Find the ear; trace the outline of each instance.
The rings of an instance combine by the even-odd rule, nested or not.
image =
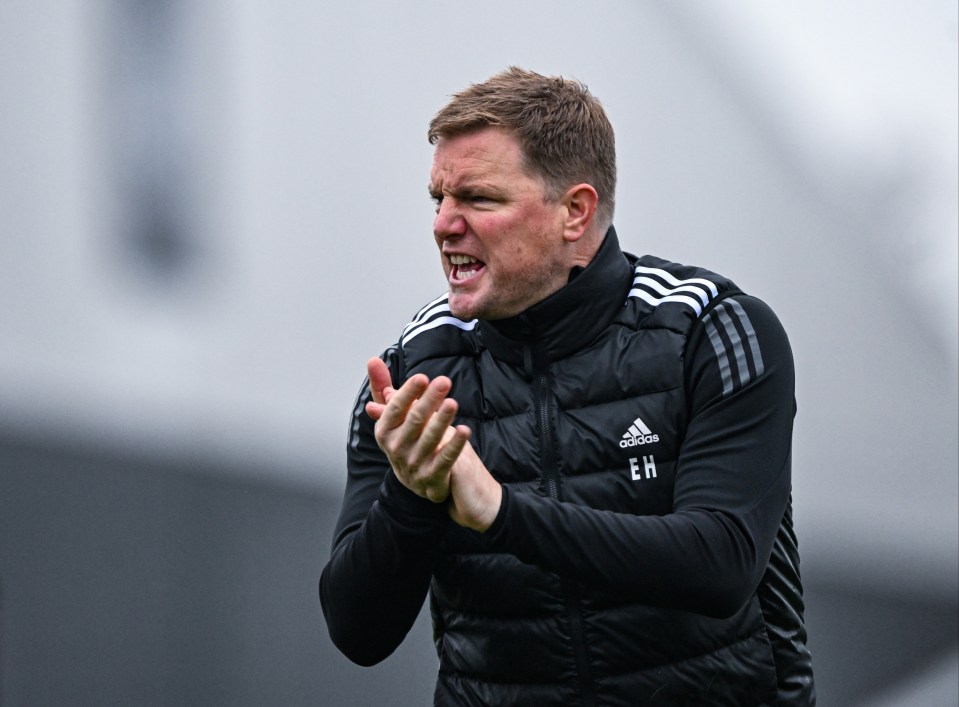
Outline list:
[[[578,241],[588,229],[594,217],[598,204],[598,195],[595,189],[588,183],[581,183],[568,189],[562,200],[565,209],[564,232],[563,236],[566,241],[572,243]]]

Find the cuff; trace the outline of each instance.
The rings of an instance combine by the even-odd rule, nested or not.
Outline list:
[[[385,476],[384,480],[380,487],[379,499],[382,504],[393,511],[392,515],[400,517],[405,520],[412,519],[419,519],[433,521],[444,521],[448,519],[447,502],[436,503],[416,494],[401,483],[391,468]]]

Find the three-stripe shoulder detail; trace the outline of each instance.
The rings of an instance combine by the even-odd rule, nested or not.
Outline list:
[[[634,268],[633,285],[627,296],[638,298],[654,306],[670,302],[685,304],[693,309],[698,318],[710,302],[719,295],[717,285],[711,281],[703,278],[680,279],[664,269],[641,266],[637,264]]]
[[[715,353],[723,386],[723,398],[735,392],[763,374],[764,366],[761,350],[755,330],[747,313],[740,303],[731,298],[723,301],[710,311],[702,320],[707,335]]]
[[[453,316],[449,308],[448,299],[448,292],[435,299],[426,305],[415,315],[410,323],[405,327],[400,339],[401,345],[405,345],[421,333],[443,326],[452,326],[465,331],[469,331],[475,328],[477,324],[477,320],[464,321]]]

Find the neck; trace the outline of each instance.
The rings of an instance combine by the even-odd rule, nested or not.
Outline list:
[[[543,348],[547,359],[552,360],[576,350],[594,337],[622,309],[632,282],[632,267],[621,250],[614,230],[611,227],[605,241],[599,243],[593,258],[587,260],[587,266],[577,266],[571,270],[571,277],[568,284],[542,301],[517,316],[499,320],[481,320],[478,326],[491,352],[498,358],[509,361],[522,359],[521,343],[534,341]]]
[[[572,256],[570,264],[570,269],[579,268],[584,268],[592,262],[604,240],[606,233],[606,229],[600,230],[593,225],[591,225],[576,242],[572,244],[573,248]]]

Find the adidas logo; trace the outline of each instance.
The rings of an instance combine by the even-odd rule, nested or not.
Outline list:
[[[653,434],[649,428],[638,416],[623,435],[619,445],[622,448],[626,448],[645,445],[659,441],[659,435]]]

